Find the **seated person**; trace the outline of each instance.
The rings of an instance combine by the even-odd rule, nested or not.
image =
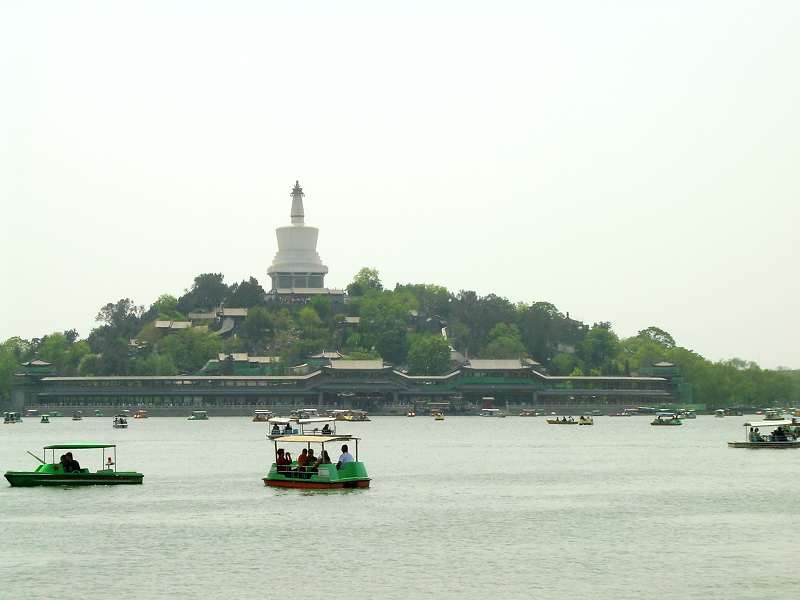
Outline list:
[[[290,423],[287,423],[285,427],[284,432],[286,434],[291,434],[293,431]]]
[[[283,448],[279,448],[277,452],[276,462],[277,472],[281,473],[285,473],[289,470],[289,466],[291,463],[290,455],[289,457],[285,452]]]
[[[66,457],[69,465],[68,472],[80,472],[81,468],[79,462],[73,458],[72,452],[67,452]]]
[[[341,447],[342,453],[339,458],[336,466],[337,470],[341,468],[344,464],[351,462],[355,462],[353,456],[349,452],[346,444]]]
[[[70,466],[68,461],[67,460],[66,455],[61,455],[60,460],[59,466],[63,472],[69,472],[69,468]]]
[[[317,459],[314,454],[314,450],[309,448],[307,456],[307,461],[304,470],[306,474],[304,478],[310,478],[312,474],[316,469],[317,465]]]
[[[323,450],[317,464],[331,464],[331,460],[326,450]]]
[[[274,423],[272,428],[271,431],[271,435],[279,435],[280,433],[280,428],[278,424],[276,423]]]
[[[326,423],[322,429],[322,433],[324,434],[328,434],[331,432],[330,425]]]

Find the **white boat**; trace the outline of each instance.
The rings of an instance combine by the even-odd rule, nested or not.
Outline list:
[[[800,440],[797,439],[798,435],[796,424],[793,420],[784,419],[779,421],[771,420],[748,422],[744,424],[746,435],[746,441],[729,441],[728,446],[734,448],[766,448],[777,449],[800,448]],[[766,428],[776,428],[770,433],[765,435],[760,432],[761,427]]]
[[[725,415],[725,410],[723,409],[718,409],[714,411],[714,416],[717,418],[723,418],[727,415]]]
[[[193,411],[191,415],[186,419],[195,421],[200,420],[208,420],[208,415],[206,411],[199,410]]]
[[[503,418],[507,415],[498,409],[494,408],[482,408],[480,414],[481,417],[490,417]]]

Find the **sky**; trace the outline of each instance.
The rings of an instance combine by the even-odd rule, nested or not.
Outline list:
[[[267,287],[266,271],[277,249],[274,228],[289,223],[290,189],[297,178],[305,190],[306,223],[320,228],[318,251],[330,270],[326,284],[343,288],[363,265],[377,268],[385,285],[422,282],[504,296],[515,302],[549,301],[584,322],[609,321],[623,338],[653,324],[670,332],[678,343],[714,360],[741,357],[767,367],[800,367],[800,243],[798,239],[800,180],[800,77],[800,2],[560,1],[556,2],[178,2],[7,2],[0,5],[0,335],[32,337],[72,328],[87,336],[101,305],[127,297],[146,307],[162,293],[180,295],[200,272],[223,272],[228,283],[254,276]]]

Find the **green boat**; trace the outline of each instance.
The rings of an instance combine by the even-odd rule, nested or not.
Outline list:
[[[43,447],[43,459],[30,452],[27,452],[41,463],[35,471],[6,471],[5,476],[12,487],[53,486],[95,485],[109,485],[142,484],[143,474],[132,471],[116,471],[116,445],[112,444],[80,443],[51,445]],[[82,468],[76,471],[64,472],[61,463],[56,461],[55,456],[57,450],[84,450],[86,449],[102,449],[102,459],[100,468],[95,473],[86,468]],[[47,450],[51,451],[50,462],[47,462]],[[106,459],[106,449],[113,450]]]
[[[682,425],[681,419],[674,413],[669,413],[659,412],[656,417],[651,423],[652,426],[678,426]]]
[[[206,411],[199,410],[193,411],[191,415],[186,420],[208,420],[208,415]]]
[[[335,435],[307,434],[305,435],[287,435],[273,438],[275,453],[275,461],[272,465],[267,476],[263,478],[265,485],[270,487],[304,489],[323,489],[368,488],[371,482],[363,462],[358,461],[358,439],[349,435]],[[323,456],[326,444],[346,443],[351,441],[355,443],[355,458],[347,462],[318,464],[314,466],[299,466],[296,460],[278,466],[279,450],[284,450],[283,446],[287,444],[300,444],[311,450],[312,444],[320,444],[319,457]]]

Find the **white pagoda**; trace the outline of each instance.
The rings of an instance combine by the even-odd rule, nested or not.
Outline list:
[[[297,180],[292,191],[291,225],[276,228],[278,250],[267,272],[272,281],[272,291],[279,293],[322,294],[330,292],[324,286],[324,278],[329,268],[323,264],[317,251],[318,229],[304,224],[303,192]]]

